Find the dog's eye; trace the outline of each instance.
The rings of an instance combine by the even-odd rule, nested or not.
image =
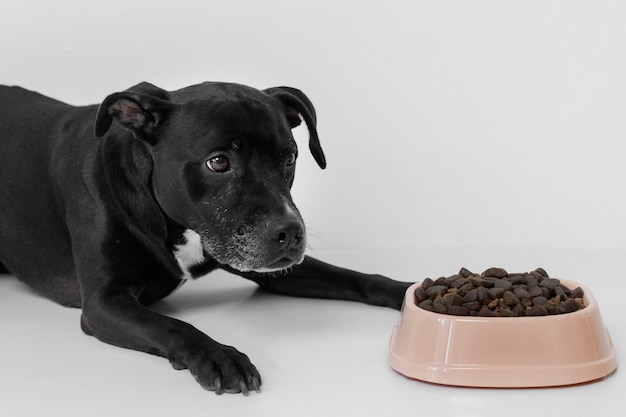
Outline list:
[[[297,158],[297,154],[294,152],[293,152],[288,155],[286,163],[287,166],[293,166],[295,163]]]
[[[230,168],[230,161],[226,156],[222,155],[218,155],[208,159],[207,164],[208,168],[215,172],[220,173],[227,172]]]

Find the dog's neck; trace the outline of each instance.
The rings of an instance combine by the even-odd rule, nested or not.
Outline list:
[[[183,273],[183,279],[189,279],[195,277],[190,273],[190,268],[201,264],[205,262],[205,258],[200,236],[191,229],[187,229],[183,233],[182,239],[180,244],[176,244],[173,253]]]

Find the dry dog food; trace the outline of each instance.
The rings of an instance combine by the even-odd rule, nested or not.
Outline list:
[[[427,277],[415,291],[415,304],[420,308],[438,313],[465,316],[507,317],[538,316],[571,313],[583,308],[583,290],[579,287],[570,290],[557,279],[550,278],[544,269],[540,268],[528,273],[508,273],[505,269],[493,267],[488,269],[481,274],[475,274],[463,267],[458,274],[433,280]]]

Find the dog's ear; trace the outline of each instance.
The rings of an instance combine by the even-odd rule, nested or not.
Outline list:
[[[326,160],[319,141],[316,124],[316,114],[313,105],[306,95],[301,91],[295,88],[282,86],[266,89],[264,92],[278,99],[283,104],[285,115],[291,127],[294,128],[301,123],[300,114],[304,119],[309,132],[309,147],[311,152],[319,166],[323,169],[326,167]]]
[[[109,129],[114,119],[123,127],[131,131],[138,137],[150,141],[155,130],[162,126],[173,106],[169,99],[169,93],[149,83],[144,82],[125,91],[112,94],[105,98],[98,110],[95,122],[95,133],[97,137],[103,136]]]

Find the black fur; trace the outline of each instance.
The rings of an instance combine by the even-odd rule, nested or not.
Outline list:
[[[246,355],[215,341],[188,324],[153,312],[147,306],[171,293],[187,277],[198,277],[220,267],[249,279],[268,290],[295,296],[336,298],[400,308],[407,285],[378,275],[368,275],[328,265],[304,255],[305,226],[290,196],[298,150],[290,130],[304,120],[310,133],[309,148],[322,169],[327,163],[318,139],[314,106],[301,91],[285,86],[262,91],[236,84],[206,83],[171,92],[144,83],[107,97],[100,106],[74,107],[17,87],[0,87],[0,271],[7,270],[45,295],[63,305],[82,308],[82,330],[108,343],[167,357],[176,369],[188,368],[203,387],[218,392],[244,392],[260,389],[261,377]],[[192,256],[176,258],[175,252],[188,241],[198,235],[202,244]],[[198,234],[185,235],[189,229]]]

